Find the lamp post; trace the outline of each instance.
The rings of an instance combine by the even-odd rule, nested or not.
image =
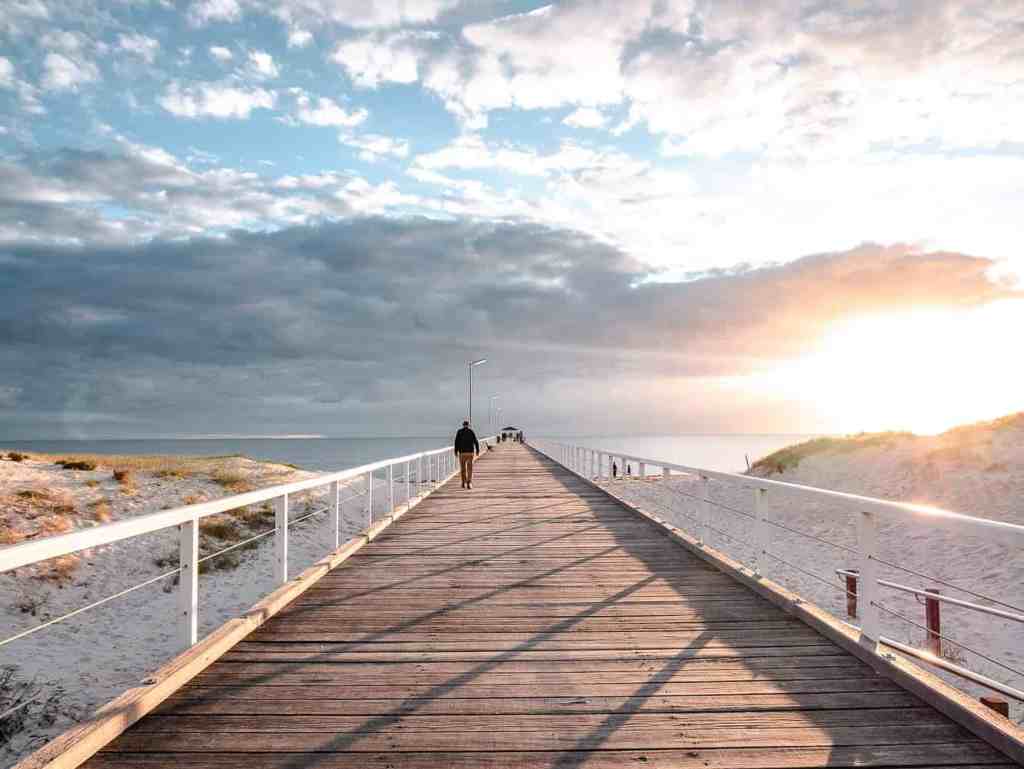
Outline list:
[[[487,358],[480,358],[482,359],[475,360],[468,363],[469,379],[469,420],[472,425],[472,392],[473,368],[474,368],[487,362]]]
[[[499,398],[501,394],[494,394],[489,397],[489,409],[488,413],[489,421],[489,426],[493,426],[494,422],[493,409],[495,405],[495,400]]]

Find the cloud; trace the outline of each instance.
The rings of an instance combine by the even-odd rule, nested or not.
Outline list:
[[[118,37],[118,44],[120,49],[134,55],[138,56],[150,64],[153,64],[160,49],[160,42],[155,39],[139,33],[127,34],[122,33]]]
[[[331,58],[345,69],[348,75],[358,87],[374,88],[387,83],[413,83],[419,79],[419,67],[423,45],[438,38],[435,32],[401,32],[383,35],[378,33],[349,40],[338,45]]]
[[[360,135],[340,134],[339,142],[354,147],[360,149],[359,158],[367,162],[374,162],[385,156],[404,158],[408,156],[410,148],[408,141],[378,134],[369,133]]]
[[[190,24],[201,27],[213,22],[231,22],[238,21],[242,14],[242,8],[237,0],[195,0],[189,7],[187,16]]]
[[[296,97],[297,109],[294,114],[294,120],[306,124],[318,126],[326,126],[351,128],[365,121],[369,113],[364,109],[359,109],[349,112],[329,98],[323,97],[312,98],[304,92],[300,91]]]
[[[359,29],[393,27],[409,24],[425,24],[435,21],[443,13],[454,8],[459,4],[459,0],[381,0],[366,3],[362,0],[270,0],[264,4],[270,12],[290,25],[301,24],[307,27],[319,27],[326,23]]]
[[[268,53],[264,51],[251,51],[248,56],[250,73],[260,78],[276,78],[279,74],[279,69],[273,57]]]
[[[233,59],[233,54],[228,48],[221,46],[211,46],[208,51],[212,57],[221,62],[226,62]]]
[[[14,66],[8,58],[4,57],[0,57],[0,88],[12,89],[15,87]]]
[[[81,59],[73,59],[60,53],[50,52],[45,57],[43,63],[44,71],[40,86],[45,90],[56,91],[77,91],[80,85],[94,82],[100,79],[99,69],[94,63]]]
[[[391,182],[371,183],[351,173],[330,172],[309,176],[272,177],[221,167],[195,171],[163,149],[136,144],[116,135],[117,151],[64,150],[57,152],[38,152],[0,161],[0,244],[21,242],[103,244],[139,242],[153,237],[196,235],[236,228],[269,229],[361,213],[377,214],[422,205],[420,199],[402,192]],[[209,165],[208,156],[191,153],[197,166]],[[105,209],[113,203],[118,214]]]
[[[588,128],[598,128],[604,126],[607,121],[607,117],[599,110],[592,108],[580,107],[565,117],[562,122],[567,125],[575,127]]]
[[[184,241],[158,239],[131,246],[38,247],[23,243],[5,247],[7,280],[0,284],[1,364],[12,375],[3,386],[18,389],[19,414],[0,414],[3,430],[83,412],[101,416],[95,430],[115,423],[103,414],[137,422],[133,430],[155,432],[239,430],[258,409],[262,430],[287,426],[330,434],[355,426],[400,431],[413,421],[429,430],[445,428],[462,409],[464,360],[483,351],[493,360],[481,375],[494,376],[539,426],[546,418],[570,423],[594,411],[578,397],[584,382],[606,381],[608,393],[630,393],[616,410],[633,419],[632,406],[657,397],[662,424],[675,427],[695,418],[686,398],[667,398],[668,391],[708,377],[742,374],[811,347],[833,320],[908,307],[971,307],[1014,294],[988,278],[993,261],[949,252],[926,252],[906,246],[863,246],[849,251],[809,256],[785,265],[726,270],[673,283],[643,283],[649,271],[618,250],[576,231],[527,223],[356,216],[339,222]]]
[[[470,128],[485,126],[488,112],[498,109],[598,108],[615,105],[629,106],[629,115],[619,131],[641,124],[667,139],[667,153],[715,158],[739,151],[786,157],[848,156],[881,145],[910,147],[933,142],[949,148],[994,147],[1019,140],[1016,128],[1024,118],[1024,60],[1018,55],[1023,36],[1019,4],[1011,0],[943,0],[937,13],[935,3],[871,1],[855,5],[831,0],[810,6],[783,0],[766,0],[753,15],[744,0],[726,0],[714,3],[597,0],[553,4],[531,12],[466,25],[456,32],[436,33],[430,42],[401,32],[372,32],[343,43],[334,57],[360,86],[417,81],[440,97],[450,111]]]
[[[254,109],[273,109],[276,103],[276,93],[260,88],[240,87],[224,83],[207,82],[184,85],[177,81],[172,81],[157,102],[166,110],[179,117],[192,118],[211,117],[221,119],[248,119]]]
[[[289,31],[287,44],[289,48],[301,48],[305,47],[313,42],[313,34],[307,30],[301,29],[293,29]]]

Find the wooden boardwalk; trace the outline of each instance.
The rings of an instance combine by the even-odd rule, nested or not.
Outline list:
[[[1010,766],[1010,760],[815,632],[664,537],[653,525],[528,448],[507,443],[479,462],[473,491],[461,491],[457,479],[430,497],[85,764],[93,769],[140,767],[299,769],[527,767],[755,768],[831,766]]]

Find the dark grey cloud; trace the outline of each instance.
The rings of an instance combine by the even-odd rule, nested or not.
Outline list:
[[[10,245],[0,248],[0,434],[15,436],[236,432],[423,433],[443,431],[464,412],[465,360],[484,354],[492,361],[480,371],[482,392],[505,392],[506,414],[562,426],[620,419],[623,426],[658,402],[662,428],[692,429],[697,410],[666,401],[665,383],[746,372],[760,363],[797,354],[816,341],[825,325],[843,317],[911,306],[977,305],[1012,294],[1010,289],[989,279],[992,260],[959,254],[867,245],[848,252],[810,256],[785,265],[718,272],[679,283],[651,282],[652,273],[619,250],[581,233],[527,222],[440,221],[423,218],[362,217],[265,233],[234,231],[223,237],[106,246]]]

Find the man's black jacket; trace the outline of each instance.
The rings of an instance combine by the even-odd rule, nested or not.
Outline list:
[[[462,427],[456,434],[454,442],[454,449],[456,453],[479,453],[480,450],[479,443],[472,429],[468,427]]]

